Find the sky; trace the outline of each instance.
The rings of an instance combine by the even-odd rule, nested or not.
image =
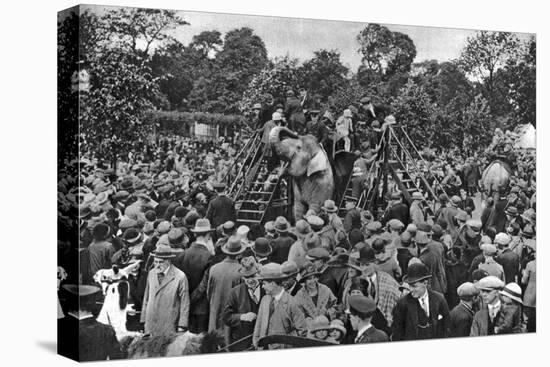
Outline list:
[[[179,27],[171,32],[176,39],[186,45],[191,41],[192,37],[204,31],[217,30],[222,33],[222,37],[228,31],[236,28],[247,27],[251,28],[264,42],[270,58],[286,55],[304,61],[313,57],[313,52],[320,49],[336,50],[340,52],[342,63],[349,67],[352,71],[356,71],[361,62],[361,56],[358,52],[359,45],[356,38],[360,31],[366,27],[367,22],[351,22],[309,19],[257,16],[200,12],[178,11],[178,15],[191,24]],[[432,59],[442,62],[458,58],[467,38],[475,34],[475,30],[383,24],[392,31],[400,32],[408,35],[416,45],[417,54],[414,62],[418,62]],[[102,13],[104,6],[91,6],[92,10]],[[529,38],[528,34],[517,33],[518,37],[525,39]]]

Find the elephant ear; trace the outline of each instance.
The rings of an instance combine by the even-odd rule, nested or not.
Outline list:
[[[320,148],[310,161],[307,168],[307,175],[308,177],[317,172],[326,170],[329,166],[328,159],[325,152],[321,149]]]

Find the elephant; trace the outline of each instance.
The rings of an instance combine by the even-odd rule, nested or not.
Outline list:
[[[294,208],[294,216],[295,220],[301,219],[306,212],[310,209],[318,213],[326,200],[333,198],[335,187],[335,182],[331,165],[327,155],[314,136],[310,135],[299,136],[288,128],[277,126],[271,130],[269,137],[269,142],[278,158],[288,163],[286,169],[286,173],[293,177]]]
[[[490,197],[494,194],[503,191],[507,189],[510,183],[510,169],[507,163],[503,162],[499,160],[496,160],[489,165],[484,171],[482,175],[481,182],[482,188],[487,196]]]

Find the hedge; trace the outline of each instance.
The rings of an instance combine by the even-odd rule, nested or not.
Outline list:
[[[153,110],[148,112],[146,118],[152,123],[158,124],[160,129],[166,131],[172,131],[176,133],[187,133],[186,126],[192,127],[195,122],[210,125],[219,125],[221,129],[227,125],[228,128],[245,124],[246,119],[240,115],[226,115],[218,113],[198,112],[190,112],[168,111]]]

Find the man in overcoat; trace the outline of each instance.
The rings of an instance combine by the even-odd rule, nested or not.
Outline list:
[[[457,293],[460,300],[460,303],[453,308],[450,313],[450,337],[460,337],[469,336],[473,319],[475,313],[474,306],[477,302],[477,298],[480,292],[478,288],[473,283],[467,282],[460,285],[457,289]]]
[[[210,221],[213,227],[215,228],[229,221],[236,222],[236,212],[233,200],[228,197],[225,193],[225,186],[222,182],[214,185],[214,187],[218,193],[216,197],[210,201],[207,211],[207,215],[206,216]]]
[[[413,263],[408,268],[407,274],[404,278],[404,282],[408,284],[410,288],[410,293],[400,299],[394,309],[393,315],[392,336],[392,341],[407,340],[413,340],[437,338],[443,338],[448,336],[449,328],[449,310],[444,297],[441,293],[434,291],[428,289],[428,283],[431,276],[428,267],[421,263]]]
[[[289,276],[284,272],[281,265],[274,263],[263,265],[259,277],[266,294],[261,300],[259,308],[253,336],[253,343],[256,348],[259,347],[258,343],[260,339],[266,336],[275,334],[282,335],[305,336],[307,332],[305,317],[296,300],[285,291],[282,281]],[[270,345],[270,349],[277,349],[284,348],[284,345]]]
[[[175,256],[170,246],[161,244],[157,247],[156,251],[151,254],[154,258],[154,268],[149,271],[142,309],[141,318],[141,322],[145,323],[144,331],[149,334],[156,335],[165,335],[177,332],[183,332],[187,330],[189,318],[189,290],[187,278],[185,274],[171,263]]]

